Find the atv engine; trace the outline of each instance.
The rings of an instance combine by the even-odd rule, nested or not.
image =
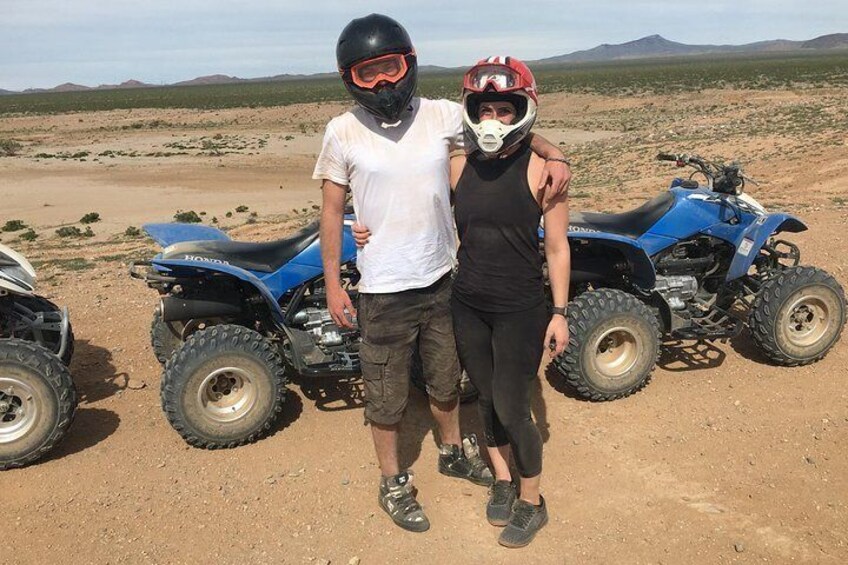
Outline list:
[[[339,328],[332,319],[329,312],[326,308],[308,307],[297,312],[291,320],[298,325],[302,325],[303,329],[311,335],[316,345],[320,346],[322,349],[330,347],[343,345],[346,341],[349,342],[357,336],[359,330],[353,329]]]
[[[655,288],[664,298],[672,310],[682,310],[686,308],[686,303],[695,296],[698,290],[698,280],[693,276],[657,276]]]

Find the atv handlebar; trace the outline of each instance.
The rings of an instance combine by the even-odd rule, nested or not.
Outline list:
[[[757,183],[744,175],[740,166],[736,161],[726,165],[718,162],[709,161],[697,155],[659,153],[656,158],[665,161],[675,161],[678,167],[689,166],[693,168],[707,179],[709,188],[717,192],[727,194],[741,194],[746,180]]]

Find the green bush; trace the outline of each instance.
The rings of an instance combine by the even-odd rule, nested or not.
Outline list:
[[[19,239],[25,241],[33,241],[38,238],[38,234],[34,230],[30,228],[29,230],[19,235]]]
[[[138,227],[132,226],[128,226],[123,234],[128,237],[138,237],[141,235],[141,231]]]
[[[14,156],[23,148],[22,144],[14,140],[10,139],[0,139],[0,156]]]
[[[74,226],[64,226],[57,229],[55,232],[58,236],[63,238],[74,237],[83,237],[83,232],[78,227]]]
[[[80,219],[80,223],[85,224],[89,224],[99,222],[101,219],[99,213],[95,212],[91,212],[86,214]]]
[[[193,210],[189,211],[184,211],[178,210],[173,219],[177,222],[186,223],[199,223],[202,221],[199,215]]]
[[[249,209],[249,207],[245,205],[240,205],[236,207],[235,210],[238,213],[243,213],[248,211]]]
[[[4,225],[1,230],[4,232],[13,232],[22,230],[27,227],[25,223],[21,220],[9,220]]]

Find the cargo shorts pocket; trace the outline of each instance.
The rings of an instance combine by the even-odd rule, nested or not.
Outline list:
[[[378,346],[362,343],[359,350],[366,405],[366,415],[367,419],[379,418],[379,413],[385,403],[385,395],[387,366],[390,358],[390,348],[383,346]]]

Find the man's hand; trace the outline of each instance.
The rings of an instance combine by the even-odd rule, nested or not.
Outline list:
[[[566,318],[560,315],[556,314],[552,318],[548,325],[544,340],[544,344],[548,351],[551,358],[555,358],[563,352],[568,343],[569,335],[569,331]]]
[[[540,183],[536,190],[540,191],[545,190],[545,201],[554,198],[561,194],[567,194],[572,174],[569,166],[566,162],[546,160],[541,176]]]
[[[326,286],[327,305],[332,319],[339,327],[350,328],[354,327],[350,317],[356,316],[356,311],[348,294],[344,289],[339,286]]]
[[[353,237],[358,248],[362,248],[368,243],[371,233],[366,226],[355,222],[352,226],[352,231]]]

